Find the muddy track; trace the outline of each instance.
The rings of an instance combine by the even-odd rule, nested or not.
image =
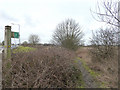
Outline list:
[[[99,88],[99,86],[96,82],[96,81],[90,74],[84,67],[82,64],[83,63],[79,60],[76,61],[78,61],[77,66],[80,70],[82,74],[82,75],[85,85],[84,87],[87,88]]]

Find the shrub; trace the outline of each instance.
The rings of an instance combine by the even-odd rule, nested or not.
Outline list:
[[[75,57],[74,52],[66,50],[66,49],[59,47],[46,47],[48,48],[43,48],[30,52],[21,53],[17,53],[12,55],[12,69],[10,69],[10,73],[6,75],[10,76],[8,75],[10,74],[12,78],[11,82],[9,79],[9,84],[5,82],[8,82],[6,77],[3,77],[3,89],[4,87],[21,88],[51,88],[64,87],[68,88],[71,87],[75,87],[79,85],[81,85],[76,82],[81,79],[79,79],[80,71],[73,66],[73,62],[74,58]]]
[[[97,60],[101,62],[102,61],[107,60],[114,57],[116,53],[115,54],[115,50],[117,45],[117,39],[116,34],[113,28],[107,28],[104,30],[105,29],[101,29],[97,31],[95,32],[97,33],[93,33],[93,36],[91,40],[91,44],[92,46],[90,50],[90,53],[92,57],[92,60],[95,61]]]
[[[62,22],[63,23],[58,24],[54,33],[53,34],[52,39],[52,43],[56,45],[59,45],[63,47],[67,48],[71,50],[77,50],[79,46],[80,45],[84,43],[83,38],[83,33],[81,28],[79,24],[75,22],[76,21],[72,19],[68,19]]]

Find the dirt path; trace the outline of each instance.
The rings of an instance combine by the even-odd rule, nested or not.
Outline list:
[[[77,65],[78,67],[81,71],[83,78],[83,79],[85,83],[85,88],[98,88],[100,86],[98,85],[97,85],[95,80],[90,74],[84,67],[82,64],[83,63],[79,60],[76,61],[78,61]]]

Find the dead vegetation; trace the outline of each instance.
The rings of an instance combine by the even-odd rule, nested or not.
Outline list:
[[[68,50],[64,48],[58,47],[46,47],[42,48],[38,48],[38,50],[29,52],[21,53],[17,53],[12,55],[12,59],[11,68],[7,68],[9,69],[9,72],[6,73],[5,70],[5,65],[4,65],[7,61],[4,62],[3,67],[3,88],[40,88],[54,88],[63,87],[67,88],[80,86],[81,85],[80,82],[81,79],[79,77],[81,73],[80,72],[80,71],[73,66],[73,61],[75,57],[75,56],[74,52]],[[12,79],[10,79],[10,76],[11,76]],[[78,82],[79,79],[79,84]],[[8,76],[9,78],[7,78]]]
[[[105,73],[101,75],[102,76],[97,78],[100,78],[98,79],[105,82],[103,83],[107,83],[107,86],[110,87],[117,87],[118,85],[118,45],[117,47],[118,41],[118,34],[115,33],[115,30],[117,29],[110,27],[112,28],[101,29],[99,30],[95,33],[93,33],[93,38],[92,36],[91,43],[92,47],[89,49],[89,53],[91,57],[93,67],[92,65],[92,69],[93,69],[100,72],[101,73]],[[104,76],[104,80],[103,78]]]
[[[89,49],[90,51],[91,47],[81,47],[83,48],[79,48],[76,52],[77,56],[81,58],[85,61],[89,68],[90,68],[96,72],[99,73],[99,76],[97,76],[97,80],[100,82],[102,82],[103,86],[110,88],[117,88],[118,86],[118,52],[117,54],[118,50],[117,48],[115,48],[116,54],[117,55],[113,58],[115,59],[108,58],[108,60],[104,60],[104,62],[99,62],[100,61],[96,59],[97,61],[97,62],[93,61],[91,55],[89,53]]]
[[[115,50],[117,47],[117,40],[118,38],[116,33],[115,32],[115,28],[111,28],[113,27],[109,28],[103,29],[102,28],[95,32],[94,34],[94,31],[92,35],[93,35],[90,41],[91,43],[91,49],[88,51],[90,51],[90,55],[91,55],[93,61],[96,62],[105,62],[103,61],[107,60],[111,59],[109,58],[114,59],[115,56],[116,58],[116,50]]]

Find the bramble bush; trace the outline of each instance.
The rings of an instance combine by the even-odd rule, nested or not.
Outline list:
[[[61,88],[66,87],[64,88],[76,87],[81,85],[82,84],[78,83],[78,79],[79,81],[81,80],[79,77],[79,76],[81,73],[79,70],[74,67],[73,62],[75,55],[73,51],[68,50],[64,48],[58,47],[47,47],[43,48],[39,48],[33,51],[29,52],[21,52],[13,54],[12,55],[11,69],[10,67],[9,71],[6,75],[5,72],[5,69],[3,68],[3,76],[3,88],[7,88],[5,87],[12,88],[56,88],[60,87]],[[10,76],[11,76],[12,79],[10,79]],[[5,67],[4,63],[3,66],[4,67]],[[9,75],[9,78],[6,77],[8,77]]]

